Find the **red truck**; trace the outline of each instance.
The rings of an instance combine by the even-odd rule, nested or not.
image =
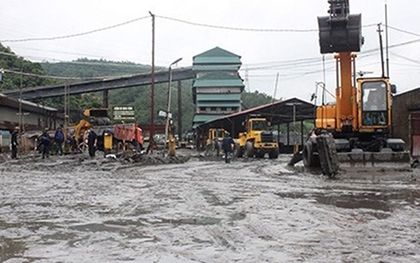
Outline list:
[[[143,130],[137,125],[133,123],[131,124],[118,124],[114,125],[114,138],[117,142],[118,144],[122,146],[123,150],[127,148],[126,147],[127,143],[131,143],[135,148],[137,152],[141,152],[143,150],[144,146],[144,139]]]

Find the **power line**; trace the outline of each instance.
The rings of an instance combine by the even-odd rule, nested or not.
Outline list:
[[[168,17],[166,16],[154,15],[157,17],[178,22],[195,26],[207,27],[212,28],[228,30],[240,31],[261,32],[276,32],[297,33],[303,33],[314,32],[318,32],[318,29],[266,29],[250,28],[232,27],[216,25],[207,24],[188,21],[180,19]],[[369,27],[374,26],[377,24],[369,24],[362,27]]]
[[[306,32],[318,32],[318,29],[264,29],[248,28],[232,27],[215,25],[200,23],[183,20],[175,18],[168,17],[164,16],[156,15],[155,16],[160,18],[178,22],[191,25],[204,27],[208,27],[212,28],[229,30],[242,31],[263,32],[295,32],[299,33]]]
[[[39,41],[46,41],[64,39],[70,38],[77,37],[94,33],[111,29],[125,25],[144,19],[149,18],[149,16],[144,16],[146,17],[142,17],[130,20],[125,22],[110,26],[93,30],[85,32],[74,34],[62,36],[50,37],[30,38],[22,39],[12,39],[0,40],[0,42],[18,42]]]
[[[35,77],[43,78],[56,79],[82,79],[82,78],[64,77],[55,76],[47,75],[43,75],[31,73],[27,73],[19,71],[16,71],[8,69],[3,69],[5,73],[6,72],[21,75]]]
[[[406,30],[401,29],[391,26],[388,25],[387,27],[399,32],[405,33],[411,35],[420,37],[420,34],[411,32]]]

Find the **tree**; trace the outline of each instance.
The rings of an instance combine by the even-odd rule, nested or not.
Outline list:
[[[264,93],[260,93],[257,91],[255,91],[251,93],[246,92],[242,93],[241,100],[242,98],[242,104],[245,109],[247,109],[266,104],[273,102],[273,98],[269,96]]]
[[[0,69],[4,69],[4,72],[0,86],[0,92],[4,91],[13,90],[29,87],[48,85],[54,83],[54,81],[47,78],[44,70],[39,63],[34,63],[16,55],[9,47],[5,47],[0,42]]]

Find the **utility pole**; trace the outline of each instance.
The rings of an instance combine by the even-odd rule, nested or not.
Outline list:
[[[177,84],[178,88],[178,139],[181,140],[182,136],[182,101],[182,87],[181,82],[179,79]]]
[[[155,75],[154,77],[155,69],[155,15],[153,14],[149,11],[150,16],[151,14],[152,20],[152,59],[151,80],[151,100],[150,123],[149,144],[147,151],[147,152],[152,151],[152,153],[155,145],[154,140],[154,103]]]
[[[390,77],[389,62],[389,47],[388,30],[388,12],[387,5],[385,2],[385,25],[386,43],[386,70],[387,68],[386,73],[388,78]]]
[[[171,116],[171,103],[172,77],[172,67],[173,65],[178,63],[183,58],[180,58],[176,60],[169,65],[168,73],[169,77],[168,84],[167,103],[166,121],[165,130],[165,148],[164,153],[168,150],[167,147],[167,141],[170,139],[168,138],[169,132],[169,128]]]
[[[23,64],[21,59],[21,71],[20,78],[19,95],[19,127],[21,132],[23,131],[22,122],[23,124],[22,109],[22,97],[23,79]]]
[[[69,110],[69,85],[68,80],[66,80],[64,88],[64,128],[63,126],[64,133],[64,137],[66,141],[69,131],[68,133],[68,128]]]
[[[380,45],[381,64],[382,72],[382,78],[385,78],[385,71],[384,62],[383,47],[382,36],[381,32],[382,34],[381,24],[378,24],[378,29]]]

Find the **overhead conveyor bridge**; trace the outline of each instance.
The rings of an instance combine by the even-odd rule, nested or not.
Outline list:
[[[20,90],[16,90],[4,92],[5,95],[16,98],[20,98],[26,100],[35,100],[48,98],[59,97],[66,95],[72,95],[95,92],[117,89],[151,85],[152,81],[152,72],[139,74],[125,77],[106,79],[101,79],[90,81],[81,82],[48,86],[34,87],[24,88]],[[190,79],[194,79],[195,75],[192,70],[192,67],[186,67],[171,70],[172,77],[172,81],[178,81]],[[154,73],[154,84],[169,82],[169,71],[165,70],[166,71],[159,71]]]

